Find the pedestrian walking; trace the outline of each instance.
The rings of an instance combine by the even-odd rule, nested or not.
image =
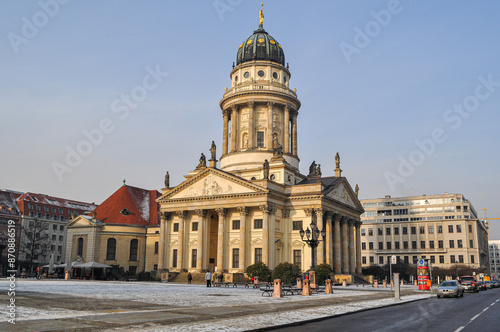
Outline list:
[[[205,279],[207,284],[207,287],[211,287],[211,282],[212,276],[210,271],[208,269],[205,275]]]
[[[189,271],[187,277],[188,284],[191,284],[192,279],[192,275]]]

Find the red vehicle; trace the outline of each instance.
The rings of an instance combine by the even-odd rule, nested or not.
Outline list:
[[[479,285],[474,276],[464,276],[460,277],[460,282],[464,288],[465,291],[468,291],[477,293],[479,290]]]

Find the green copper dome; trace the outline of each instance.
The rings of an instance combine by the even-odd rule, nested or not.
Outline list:
[[[239,46],[236,64],[238,65],[242,63],[257,60],[265,60],[274,62],[285,66],[285,56],[282,48],[278,41],[268,34],[261,24],[258,29]]]

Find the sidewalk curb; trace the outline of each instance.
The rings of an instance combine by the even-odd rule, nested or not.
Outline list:
[[[322,317],[313,319],[294,322],[286,324],[272,326],[261,328],[256,329],[246,330],[248,332],[269,331],[284,328],[303,325],[309,323],[321,321],[333,318],[345,316],[357,313],[369,311],[387,307],[397,306],[418,301],[427,300],[431,298],[424,298],[406,301],[404,302],[389,304],[377,307],[367,308],[335,315]]]

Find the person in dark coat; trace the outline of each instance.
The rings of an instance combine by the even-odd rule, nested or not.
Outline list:
[[[188,284],[191,284],[192,279],[192,275],[189,271],[187,277]]]

